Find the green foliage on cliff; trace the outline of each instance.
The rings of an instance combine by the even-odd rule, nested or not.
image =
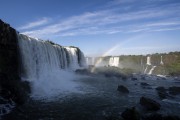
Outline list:
[[[120,70],[123,71],[129,71],[137,73],[143,73],[147,65],[147,56],[150,56],[151,58],[151,63],[152,65],[147,68],[149,68],[148,71],[154,66],[156,66],[152,74],[172,75],[180,75],[180,52],[172,52],[168,53],[158,53],[146,55],[126,55],[116,56],[119,57],[119,68],[124,68]],[[111,56],[105,56],[107,57],[102,57],[100,58],[104,61],[103,62],[107,63],[106,66],[109,62],[109,60]],[[161,58],[162,56],[162,60],[163,64],[161,64]]]

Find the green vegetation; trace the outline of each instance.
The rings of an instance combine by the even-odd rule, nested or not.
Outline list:
[[[109,71],[114,71],[112,70],[116,69],[116,71],[120,71],[122,73],[133,73],[131,72],[139,73],[143,73],[147,65],[146,63],[147,61],[147,56],[150,56],[151,58],[151,64],[153,65],[151,66],[147,69],[150,70],[152,66],[155,66],[156,66],[152,74],[173,75],[180,75],[180,52],[171,52],[169,53],[158,53],[146,55],[123,55],[119,56],[119,60],[120,62],[118,68],[109,68],[107,68],[111,70]],[[108,65],[109,61],[109,60],[111,56],[107,56],[105,57],[101,57],[101,58],[105,65]],[[162,56],[162,60],[163,64],[161,64],[161,58]],[[121,68],[123,69],[120,69]]]
[[[110,67],[99,67],[94,70],[94,73],[101,74],[109,75],[114,76],[120,76],[124,75],[127,76],[133,73],[135,71],[133,69],[129,69],[125,68],[122,69],[117,67],[112,67],[108,66]]]

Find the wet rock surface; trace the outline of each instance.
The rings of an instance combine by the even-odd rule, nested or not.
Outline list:
[[[10,26],[9,24],[5,23],[1,20],[0,21],[0,104],[1,112],[2,114],[6,114],[9,113],[10,109],[14,107],[15,104],[20,105],[24,103],[28,97],[28,96],[30,92],[30,88],[29,83],[23,82],[22,82],[20,77],[19,74],[21,70],[20,69],[20,59],[19,50],[18,41],[16,33],[16,30],[11,27]]]
[[[117,89],[119,92],[127,94],[128,92],[129,94],[129,91],[125,86],[121,85],[119,85]]]
[[[126,109],[121,115],[123,119],[124,117],[124,120],[140,120],[140,115],[138,111],[137,111],[135,107],[131,107],[133,108],[128,109],[130,108]]]
[[[163,99],[167,98],[168,94],[167,91],[168,90],[161,86],[159,87],[157,87],[156,90],[160,98]]]
[[[169,90],[169,94],[173,95],[177,95],[180,94],[180,87],[174,86],[173,87],[169,87],[168,92]]]
[[[141,82],[140,85],[143,86],[151,86],[149,84],[145,82]]]
[[[156,111],[160,109],[161,105],[157,102],[149,98],[143,97],[140,98],[140,103],[146,110],[151,111]]]

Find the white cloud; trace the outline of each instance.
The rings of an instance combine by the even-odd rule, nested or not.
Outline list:
[[[91,12],[87,12],[79,15],[73,16],[70,17],[55,23],[56,24],[51,24],[41,28],[42,29],[36,29],[31,31],[27,30],[22,33],[32,36],[38,37],[51,36],[49,35],[56,36],[72,36],[79,35],[100,34],[115,34],[123,32],[127,33],[130,32],[156,31],[160,31],[161,29],[165,31],[170,29],[173,30],[172,26],[176,25],[180,25],[180,21],[178,21],[180,16],[176,15],[176,19],[173,15],[176,13],[180,12],[180,8],[178,8],[178,4],[172,4],[170,5],[162,6],[167,8],[165,9],[155,6],[148,6],[148,5],[142,9],[142,8],[139,10],[122,12],[120,8],[119,7]],[[47,23],[49,19],[45,18],[42,20],[30,23],[22,27],[21,26],[21,30],[27,29],[39,26]],[[168,21],[166,20],[169,15],[173,18]],[[117,0],[113,2],[122,2],[125,0]],[[128,2],[132,2],[135,0],[128,0]],[[151,23],[149,22],[147,21],[151,21]],[[140,21],[145,21],[143,22]],[[176,30],[178,29],[173,29]]]
[[[42,19],[35,21],[29,23],[18,28],[20,30],[24,30],[34,28],[39,26],[44,25],[49,22],[49,19],[47,18],[42,18]]]

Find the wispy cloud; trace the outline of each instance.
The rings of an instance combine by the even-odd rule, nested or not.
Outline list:
[[[126,0],[116,0],[112,3],[117,5],[120,4],[120,6],[105,9],[92,12],[87,12],[82,14],[69,17],[53,24],[48,25],[41,28],[42,29],[29,30],[27,29],[32,28],[45,24],[49,21],[48,20],[47,18],[42,19],[42,20],[30,23],[22,27],[21,28],[21,29],[23,33],[31,36],[40,37],[48,36],[52,35],[53,36],[73,36],[78,35],[101,34],[114,34],[123,33],[138,32],[149,31],[147,32],[157,31],[178,30],[180,26],[180,15],[176,14],[180,12],[180,3],[174,4],[175,3],[170,4],[166,4],[160,7],[159,6],[154,4],[152,5],[146,4],[142,7],[140,6],[137,10],[133,11],[131,10],[127,11],[123,9],[122,8],[121,4],[127,2],[132,3],[136,1],[132,0],[129,0],[125,2],[122,2]]]
[[[17,29],[21,30],[24,30],[33,28],[43,25],[47,24],[49,22],[49,18],[41,18],[43,19],[39,19],[39,20],[28,23],[27,24],[22,26]]]

